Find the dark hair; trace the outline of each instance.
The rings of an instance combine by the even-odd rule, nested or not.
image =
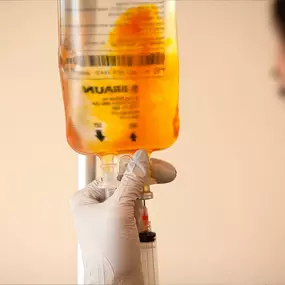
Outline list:
[[[274,23],[278,31],[284,40],[285,40],[285,0],[274,0],[273,7],[273,17]]]

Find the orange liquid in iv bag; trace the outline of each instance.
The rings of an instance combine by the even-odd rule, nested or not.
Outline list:
[[[179,85],[178,54],[176,32],[175,1],[167,1],[150,4],[132,5],[125,7],[125,2],[118,6],[106,5],[106,11],[93,9],[96,1],[77,0],[81,3],[86,2],[87,7],[73,8],[70,0],[70,7],[60,7],[60,46],[59,50],[60,70],[65,107],[67,134],[68,142],[75,151],[84,154],[94,154],[98,155],[131,153],[139,149],[144,149],[150,152],[170,147],[176,141],[179,131],[179,124],[178,93]]]

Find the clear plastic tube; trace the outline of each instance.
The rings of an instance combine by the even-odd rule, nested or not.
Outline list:
[[[118,170],[117,157],[114,155],[107,155],[101,157],[100,160],[101,163],[100,168],[101,173],[100,174],[101,177],[100,186],[101,187],[105,189],[105,194],[106,198],[107,198],[111,197],[118,186],[119,182],[117,178],[118,174]]]

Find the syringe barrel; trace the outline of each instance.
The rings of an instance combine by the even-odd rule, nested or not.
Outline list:
[[[154,242],[140,242],[141,258],[142,270],[144,281],[144,285],[158,285],[159,283],[158,265],[156,241],[152,241]]]

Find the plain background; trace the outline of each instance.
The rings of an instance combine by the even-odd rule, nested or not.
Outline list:
[[[154,187],[155,200],[150,203],[153,227],[158,234],[158,249],[161,284],[242,284],[285,284],[285,103],[278,99],[276,85],[269,74],[274,62],[274,44],[269,21],[269,6],[267,1],[177,1],[180,55],[181,61],[181,134],[177,143],[170,149],[155,155],[173,163],[178,169],[178,179],[170,185]],[[76,284],[76,239],[69,208],[69,198],[76,189],[77,181],[77,169],[76,155],[70,149],[65,141],[64,117],[57,65],[57,1],[0,1],[0,173],[1,181],[0,216],[0,284]]]

